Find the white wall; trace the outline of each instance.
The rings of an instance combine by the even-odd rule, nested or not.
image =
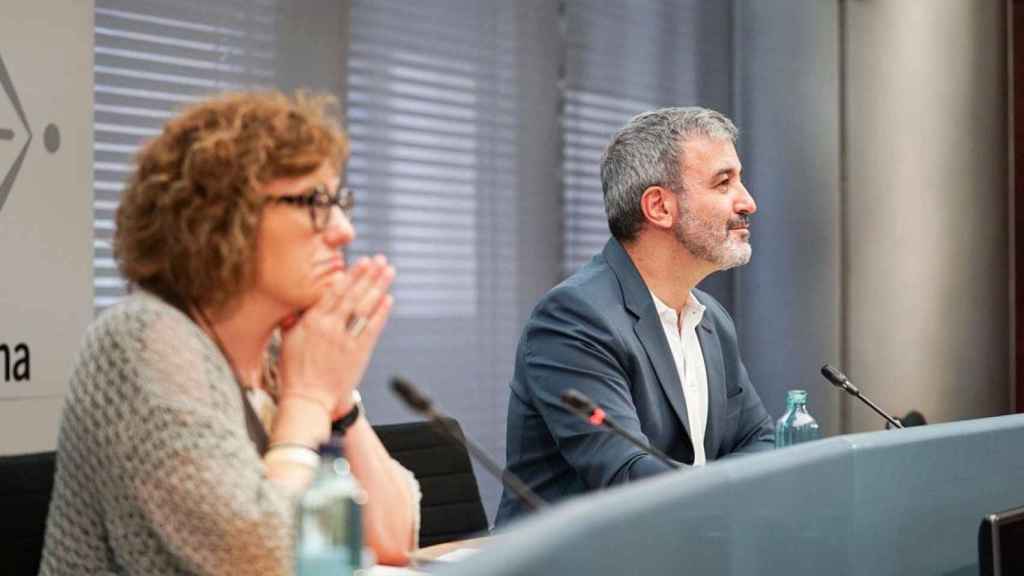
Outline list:
[[[827,434],[881,429],[884,423],[864,405],[840,395],[819,376],[818,369],[825,361],[837,365],[876,402],[897,416],[917,408],[931,423],[995,415],[1010,411],[1010,279],[1007,161],[1006,13],[1004,3],[967,0],[877,0],[870,2],[736,0],[735,91],[746,180],[761,209],[753,222],[754,258],[738,272],[735,312],[747,364],[771,413],[780,414],[785,388],[809,389],[812,409]]]
[[[847,321],[846,332],[848,375],[881,404],[899,413],[915,407],[935,422],[1007,413],[1010,400],[1010,331],[1006,33],[1006,2],[878,0],[846,3],[846,138],[848,182],[845,197]],[[876,416],[856,405],[848,413],[849,430],[877,429]]]
[[[0,454],[54,449],[63,394],[81,337],[92,316],[92,203],[93,2],[89,0],[42,0],[5,3],[0,19],[0,85],[0,197],[6,197],[0,210]],[[22,363],[8,374],[6,362],[28,362],[27,378]]]

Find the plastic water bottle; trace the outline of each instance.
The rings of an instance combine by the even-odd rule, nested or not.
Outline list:
[[[820,436],[818,424],[806,409],[807,393],[803,390],[790,390],[787,394],[787,412],[776,422],[775,441],[776,447],[782,447],[818,439]]]
[[[296,576],[347,576],[362,568],[363,535],[361,506],[365,501],[365,494],[355,478],[351,474],[349,465],[343,456],[341,438],[333,438],[320,446],[320,464],[312,484],[302,497],[298,505],[296,525]]]

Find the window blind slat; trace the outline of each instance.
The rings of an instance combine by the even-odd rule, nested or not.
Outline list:
[[[416,375],[460,421],[465,431],[482,442],[493,453],[500,455],[502,442],[494,423],[503,420],[503,389],[511,373],[511,352],[518,334],[517,257],[518,131],[524,120],[519,109],[516,56],[520,40],[514,19],[515,4],[501,0],[440,0],[424,3],[384,0],[353,0],[348,71],[347,119],[353,145],[347,176],[358,195],[355,222],[358,235],[350,251],[353,256],[381,252],[398,268],[394,286],[395,306],[380,346],[388,360],[371,366],[366,378],[381,380],[396,372]],[[484,501],[494,505],[499,489],[497,483],[480,476]]]
[[[226,27],[242,31],[271,34],[276,24],[277,0],[105,0],[95,2],[96,10],[110,13],[115,11],[136,14],[136,21],[159,18],[181,22],[184,26],[195,27],[206,26]]]
[[[275,74],[276,1],[272,0],[96,0],[95,38],[94,195],[94,308],[98,313],[124,296],[125,286],[114,264],[110,242],[113,236],[115,211],[126,179],[134,168],[134,158],[141,143],[159,134],[164,122],[183,106],[216,91],[271,85]]]

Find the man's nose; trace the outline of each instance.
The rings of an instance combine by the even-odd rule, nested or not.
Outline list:
[[[754,214],[757,210],[757,206],[753,197],[742,182],[739,185],[741,193],[741,196],[737,203],[736,210],[738,212],[749,214]]]

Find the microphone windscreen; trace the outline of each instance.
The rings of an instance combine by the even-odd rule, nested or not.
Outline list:
[[[834,385],[842,387],[847,379],[845,375],[836,368],[828,364],[824,364],[821,369],[821,374]]]
[[[411,408],[415,411],[422,413],[431,409],[431,401],[416,388],[413,384],[398,376],[394,376],[391,381],[392,390],[400,398]]]
[[[899,419],[901,423],[905,427],[921,426],[928,423],[921,412],[915,410],[911,410],[903,417]]]
[[[569,408],[589,414],[593,413],[596,407],[592,401],[582,393],[574,389],[566,389],[561,395],[561,401]]]

